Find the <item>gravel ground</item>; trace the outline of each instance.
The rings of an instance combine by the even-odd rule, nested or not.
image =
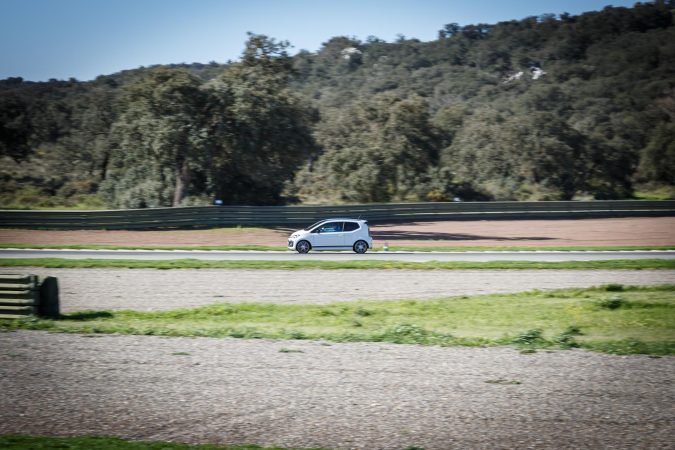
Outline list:
[[[675,358],[621,357],[575,350],[521,354],[510,348],[446,348],[366,343],[326,345],[316,342],[129,336],[49,334],[45,332],[19,331],[0,335],[0,434],[17,433],[48,435],[110,435],[133,439],[227,444],[248,443],[289,447],[322,447],[332,449],[402,449],[413,445],[429,450],[518,448],[675,449],[675,392],[673,385]],[[297,352],[279,352],[283,347]]]
[[[220,302],[308,303],[323,304],[337,301],[370,300],[425,299],[442,297],[576,287],[586,287],[610,283],[650,285],[657,284],[675,284],[675,270],[642,270],[638,271],[606,270],[583,271],[575,270],[431,270],[427,271],[413,270],[276,270],[178,269],[167,270],[145,269],[56,269],[34,268],[0,268],[2,273],[27,273],[56,276],[59,281],[62,312],[89,309],[119,309],[156,310],[198,306]]]

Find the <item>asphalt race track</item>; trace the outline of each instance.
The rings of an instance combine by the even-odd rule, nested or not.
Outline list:
[[[477,262],[496,261],[581,261],[623,259],[675,259],[675,251],[517,251],[481,252],[371,252],[359,255],[352,252],[316,252],[304,254],[288,251],[275,252],[265,251],[201,251],[167,250],[65,250],[2,249],[0,253],[0,258],[54,258],[77,259],[120,259],[153,260],[193,259],[206,260],[246,260],[291,261],[313,260],[334,261],[375,260],[419,262],[440,261],[473,261]]]

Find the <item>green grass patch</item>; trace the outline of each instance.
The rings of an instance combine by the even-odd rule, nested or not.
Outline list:
[[[644,185],[636,186],[636,190],[633,196],[637,199],[646,200],[670,200],[675,199],[675,186],[671,185],[660,185],[654,184],[650,185]]]
[[[623,286],[619,295],[612,286],[583,289],[574,289],[424,300],[343,302],[324,305],[236,304],[222,303],[197,308],[150,312],[128,311],[85,311],[63,315],[59,320],[31,318],[1,321],[4,330],[31,329],[91,334],[110,333],[148,335],[288,339],[307,339],[331,342],[373,342],[449,346],[481,346],[510,345],[523,349],[578,347],[618,354],[641,353],[659,355],[675,355],[675,285],[637,287]],[[603,302],[618,295],[622,296],[620,306],[613,308],[604,307]]]
[[[28,184],[12,187],[3,183],[3,189],[0,193],[0,209],[13,209],[26,210],[30,209],[43,210],[98,210],[107,209],[104,201],[98,194],[75,193],[71,195],[50,195],[43,188]]]
[[[147,442],[129,441],[112,437],[94,437],[90,436],[78,437],[48,437],[17,435],[0,436],[0,448],[7,450],[50,450],[54,449],[75,450],[199,450],[294,450],[287,448],[265,448],[254,445],[228,446],[202,445],[195,445],[161,442]],[[319,449],[304,449],[308,450],[321,450]]]
[[[208,269],[212,268],[235,269],[284,269],[288,270],[315,269],[333,270],[338,269],[411,269],[424,270],[437,269],[450,270],[473,269],[563,269],[582,270],[605,269],[628,269],[632,270],[649,269],[675,269],[675,260],[661,259],[648,259],[546,262],[526,261],[492,261],[488,262],[448,261],[415,262],[374,260],[362,261],[355,260],[345,261],[300,260],[294,261],[219,260],[215,261],[211,260],[184,259],[170,260],[65,259],[58,258],[0,258],[0,267],[90,268],[118,268],[141,269],[149,268],[162,269]]]

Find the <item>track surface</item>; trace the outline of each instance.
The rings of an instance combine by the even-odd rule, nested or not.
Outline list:
[[[670,449],[675,441],[675,392],[672,388],[675,357],[655,359],[644,356],[621,357],[582,351],[564,351],[521,354],[510,348],[448,348],[359,343],[326,346],[316,342],[154,337],[150,336],[88,336],[22,331],[0,335],[0,434],[21,433],[40,435],[112,435],[131,439],[229,444],[250,443],[267,446],[342,449],[401,449],[414,446],[430,450],[531,448]]]
[[[675,251],[666,251],[558,252],[539,251],[531,252],[371,252],[361,255],[350,252],[314,252],[307,254],[298,254],[294,252],[234,251],[173,251],[155,250],[151,251],[141,250],[21,250],[8,249],[0,251],[0,258],[54,258],[77,259],[121,259],[154,260],[192,259],[207,260],[254,260],[277,261],[305,261],[309,260],[336,261],[360,261],[375,260],[421,262],[438,261],[578,261],[621,259],[675,259]]]

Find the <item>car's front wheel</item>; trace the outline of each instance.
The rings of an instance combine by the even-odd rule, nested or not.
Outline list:
[[[300,240],[296,245],[296,251],[303,254],[308,253],[311,248],[311,244],[308,241],[304,240]]]
[[[355,253],[360,254],[365,254],[368,249],[368,245],[365,241],[361,240],[359,240],[354,244],[353,249]]]

